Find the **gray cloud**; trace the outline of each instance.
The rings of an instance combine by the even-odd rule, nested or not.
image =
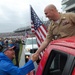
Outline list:
[[[32,5],[33,8],[39,17],[39,18],[43,18],[46,19],[44,14],[44,10],[45,6],[51,3],[51,1],[55,1],[52,3],[56,3],[56,1],[54,0],[10,0],[12,1],[9,0],[5,1],[7,0],[2,0],[2,3],[0,0],[0,32],[11,32],[17,29],[17,28],[24,27],[28,25],[30,25],[31,22],[30,17],[30,6],[28,5]],[[61,7],[59,6],[61,6],[60,2],[58,2],[59,1],[61,0],[58,0],[57,2],[56,6],[58,6],[59,11]]]

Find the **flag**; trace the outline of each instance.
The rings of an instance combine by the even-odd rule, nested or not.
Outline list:
[[[45,40],[47,32],[47,30],[43,23],[42,22],[37,15],[32,7],[30,7],[31,9],[31,24],[32,24],[31,28],[32,32],[34,32],[36,36],[37,40],[38,47],[40,47],[41,43]],[[44,53],[41,53],[41,57],[43,54]]]

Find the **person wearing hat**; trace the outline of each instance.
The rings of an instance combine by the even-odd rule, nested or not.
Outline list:
[[[20,68],[14,65],[12,61],[15,56],[15,51],[14,50],[15,46],[9,47],[7,47],[3,48],[0,44],[0,75],[25,75],[35,68],[34,65],[34,61],[35,61],[39,58],[35,55],[32,55],[31,59],[22,67],[20,67]]]

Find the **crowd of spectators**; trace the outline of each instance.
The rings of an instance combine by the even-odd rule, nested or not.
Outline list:
[[[4,47],[15,46],[15,58],[16,62],[15,65],[18,66],[19,66],[19,60],[18,62],[19,58],[18,59],[19,56],[19,52],[20,48],[21,40],[17,38],[11,39],[13,38],[4,38],[6,39],[0,38],[0,45],[2,45]]]

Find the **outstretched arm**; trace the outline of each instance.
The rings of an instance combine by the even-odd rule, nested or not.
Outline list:
[[[44,43],[43,41],[41,45],[35,53],[38,57],[41,51],[42,52],[48,45],[50,41],[51,40],[45,39]]]

